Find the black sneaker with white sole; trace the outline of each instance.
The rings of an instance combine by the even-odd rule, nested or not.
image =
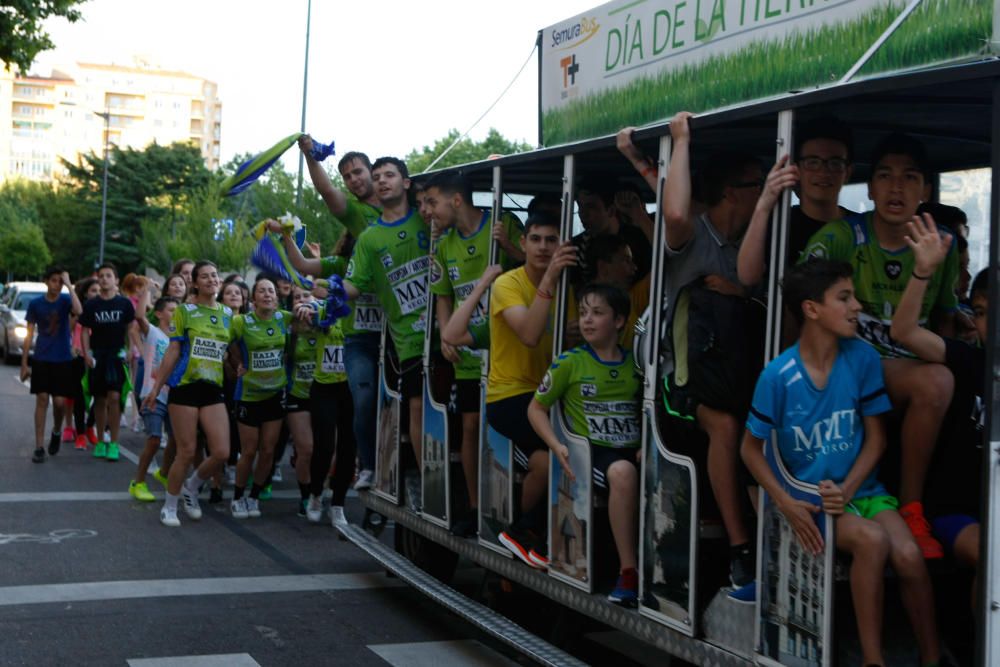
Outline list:
[[[41,463],[45,461],[45,450],[40,447],[35,449],[31,460],[35,463]]]
[[[48,452],[50,456],[56,455],[59,451],[61,443],[61,433],[52,433],[50,437],[48,448]]]

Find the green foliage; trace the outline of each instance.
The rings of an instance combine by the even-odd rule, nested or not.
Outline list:
[[[35,278],[52,262],[52,258],[46,245],[43,233],[37,225],[31,223],[12,227],[0,236],[0,268],[16,277]]]
[[[453,148],[434,166],[435,170],[466,163],[484,160],[491,155],[508,155],[532,150],[533,146],[528,143],[508,140],[492,127],[482,142],[475,142],[466,137]],[[446,136],[436,141],[433,146],[425,146],[421,149],[413,149],[404,159],[411,174],[419,174],[426,170],[433,161],[461,136],[457,129],[452,129]]]
[[[81,18],[81,13],[73,7],[84,0],[0,0],[0,60],[16,65],[23,72],[27,72],[39,52],[54,48],[48,33],[43,30],[43,22],[50,17],[62,17],[71,22],[75,22]]]
[[[640,125],[664,120],[681,110],[700,112],[831,83],[841,78],[897,16],[905,3],[901,2],[876,7],[854,21],[789,35],[779,40],[751,43],[737,52],[713,57],[694,64],[640,78],[618,88],[595,93],[543,114],[544,143],[548,146],[608,134],[628,125]],[[985,52],[992,29],[992,3],[987,0],[940,0],[922,3],[863,68],[861,75],[918,67]]]

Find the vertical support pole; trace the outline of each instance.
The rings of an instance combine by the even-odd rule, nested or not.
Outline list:
[[[769,308],[767,322],[765,350],[765,362],[769,361],[780,353],[781,345],[783,303],[781,295],[780,283],[783,278],[785,267],[785,258],[787,253],[788,227],[790,217],[791,191],[786,189],[772,214],[771,227],[771,242],[769,250],[768,300]],[[775,161],[779,160],[784,155],[793,153],[793,131],[794,111],[786,110],[778,113]]]
[[[306,122],[306,111],[308,80],[308,73],[310,42],[311,14],[311,0],[307,0],[307,17],[303,82],[303,89],[301,113],[300,132],[305,132]],[[299,154],[296,196],[296,207],[301,206],[302,200],[303,175],[304,165],[304,156],[300,150]]]

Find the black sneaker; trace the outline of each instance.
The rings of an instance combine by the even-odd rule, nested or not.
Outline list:
[[[61,435],[58,433],[52,433],[50,439],[48,447],[48,452],[51,457],[57,454],[60,448],[61,442]]]
[[[41,463],[45,461],[45,450],[39,447],[35,449],[31,460],[35,463]]]
[[[297,517],[307,517],[307,507],[309,503],[309,499],[301,499],[298,504],[298,508]]]
[[[454,522],[451,529],[451,533],[457,537],[466,538],[473,537],[478,533],[477,518],[477,510],[474,508],[469,510],[461,517]]]
[[[210,496],[208,502],[210,504],[217,504],[223,502],[223,493],[221,488],[211,488],[210,492]]]
[[[738,589],[748,585],[755,580],[755,560],[749,544],[731,547],[730,578],[733,587]]]

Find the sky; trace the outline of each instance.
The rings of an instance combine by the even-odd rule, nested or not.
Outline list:
[[[597,6],[600,0],[505,0],[496,4],[473,0],[346,2],[342,0],[313,0],[306,130],[322,142],[336,141],[337,153],[360,149],[372,156],[405,154],[445,136],[451,127],[466,131],[505,88],[531,53],[538,30]],[[39,55],[31,72],[46,76],[54,65],[76,61],[130,65],[133,54],[149,56],[166,69],[182,70],[217,82],[223,105],[221,149],[223,163],[237,153],[260,152],[300,127],[307,0],[91,0],[79,6],[84,18],[73,24],[58,18],[45,23],[56,48]],[[470,136],[480,140],[492,126],[509,139],[537,142],[537,52],[512,88]],[[294,150],[285,157],[288,170],[298,169]]]

